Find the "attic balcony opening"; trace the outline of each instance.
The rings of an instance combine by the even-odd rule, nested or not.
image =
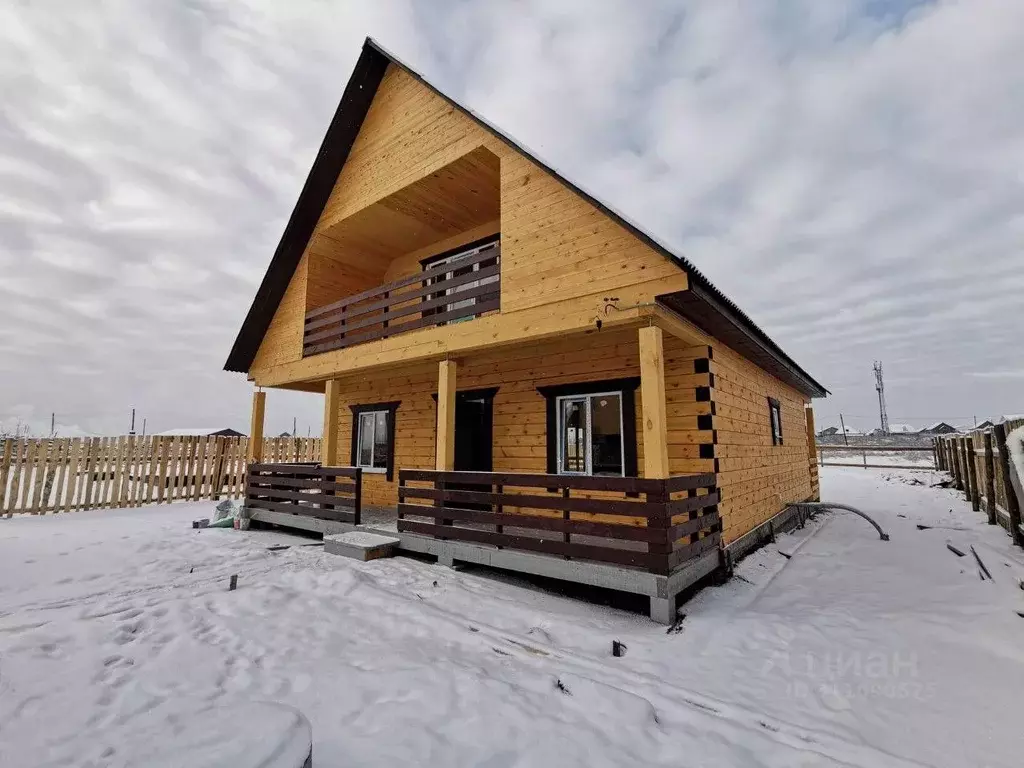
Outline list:
[[[500,163],[493,153],[480,147],[369,205],[347,214],[328,205],[308,250],[303,357],[430,327],[463,322],[500,308]]]

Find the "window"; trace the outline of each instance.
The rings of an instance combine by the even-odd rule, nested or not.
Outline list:
[[[635,391],[639,384],[639,378],[635,378],[539,387],[538,391],[547,398],[547,431],[548,473],[627,477],[637,477],[637,448],[635,414]]]
[[[395,414],[399,402],[349,406],[353,412],[351,465],[369,472],[386,474],[386,479],[390,481],[393,475],[395,431]]]
[[[768,398],[769,408],[770,425],[773,445],[783,445],[783,440],[782,425],[780,404],[778,400],[773,398]]]
[[[358,449],[356,465],[365,469],[386,471],[388,451],[387,411],[371,411],[359,414],[358,431]]]
[[[434,269],[442,265],[450,265],[452,270],[423,281],[427,286],[450,281],[498,264],[500,259],[500,241],[492,237],[459,249],[423,260],[421,264],[424,271]],[[498,274],[480,279],[473,280],[427,295],[424,300],[438,299],[443,296],[451,296],[456,300],[459,293],[467,292],[482,286],[500,282]],[[424,311],[424,314],[439,314],[469,307],[492,300],[498,295],[496,289],[494,293],[473,294],[470,298],[458,300]],[[493,251],[493,258],[487,258],[471,265],[459,267],[459,262],[480,254],[486,251]],[[473,319],[473,314],[446,322],[453,323]]]
[[[624,476],[624,461],[621,392],[609,392],[583,396],[567,396],[558,398],[559,474],[576,474]]]

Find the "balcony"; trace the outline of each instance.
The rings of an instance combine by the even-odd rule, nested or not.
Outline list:
[[[494,240],[426,263],[422,271],[344,298],[306,313],[303,337],[303,356],[309,356],[426,328],[463,322],[500,308],[500,240]]]

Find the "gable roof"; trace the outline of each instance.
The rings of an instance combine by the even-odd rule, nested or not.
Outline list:
[[[557,180],[623,227],[649,247],[675,262],[688,272],[691,290],[659,297],[659,301],[706,332],[730,345],[767,370],[809,396],[822,398],[829,392],[790,358],[737,306],[715,287],[685,257],[675,254],[631,221],[572,182],[502,131],[437,88],[368,36],[270,265],[223,367],[226,371],[248,372],[280,302],[308,243],[356,138],[389,63],[395,65],[486,130],[553,176]],[[677,301],[660,301],[675,297]]]

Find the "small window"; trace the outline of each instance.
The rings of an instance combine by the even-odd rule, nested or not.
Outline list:
[[[622,415],[622,392],[607,392],[577,396],[557,397],[558,431],[558,474],[624,476],[624,449]]]
[[[773,398],[769,398],[769,411],[772,440],[772,445],[783,445],[783,440],[781,410],[779,401]]]
[[[362,468],[365,472],[385,473],[390,482],[393,474],[396,409],[400,402],[350,406],[353,413],[351,451],[351,466]]]

